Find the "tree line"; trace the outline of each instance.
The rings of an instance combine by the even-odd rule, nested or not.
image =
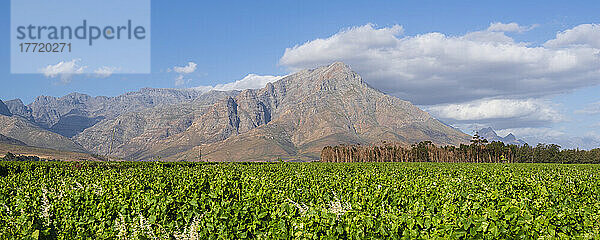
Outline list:
[[[56,161],[54,160],[40,158],[36,156],[30,156],[20,155],[16,155],[10,152],[6,152],[8,153],[3,157],[0,157],[0,161]]]
[[[346,145],[330,146],[325,147],[321,152],[321,162],[462,162],[485,163],[548,163],[591,164],[600,163],[600,148],[587,151],[586,150],[572,149],[561,150],[561,146],[554,144],[539,144],[534,147],[526,144],[521,146],[506,144],[502,142],[489,142],[476,134],[470,144],[462,144],[458,147],[454,146],[447,146],[439,147],[428,141],[420,142],[409,147],[393,144],[384,144],[377,146]]]

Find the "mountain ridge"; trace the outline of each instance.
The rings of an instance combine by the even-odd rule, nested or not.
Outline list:
[[[14,115],[9,117],[9,116],[0,115],[0,134],[10,138],[15,139],[26,144],[26,145],[31,146],[53,149],[64,151],[79,152],[88,152],[82,146],[68,138],[53,132],[48,131],[21,117]]]
[[[478,134],[490,142],[496,141],[498,142],[502,142],[506,144],[511,144],[521,146],[526,144],[526,142],[520,139],[517,139],[515,135],[512,133],[507,134],[505,137],[501,137],[490,127],[486,127],[488,128],[483,128],[477,131]]]
[[[440,145],[467,143],[471,137],[441,122],[409,102],[388,95],[369,86],[361,76],[344,63],[337,62],[326,66],[303,70],[266,85],[262,88],[239,91],[216,91],[204,92],[191,89],[155,89],[147,88],[113,97],[94,97],[79,93],[72,93],[62,97],[39,96],[33,103],[26,106],[18,99],[9,101],[9,107],[22,119],[49,131],[68,137],[89,152],[133,160],[161,159],[170,160],[195,160],[200,159],[214,161],[267,161],[279,158],[308,161],[318,159],[320,151],[325,145],[350,144],[372,144],[380,141],[397,142],[407,145],[420,141],[431,141]]]
[[[0,115],[8,116],[12,116],[12,114],[10,110],[1,99],[0,101]]]
[[[134,112],[161,105],[177,104],[182,102],[191,101],[204,93],[196,90],[182,89],[152,88],[143,88],[138,91],[130,92],[113,97],[99,96],[93,97],[89,95],[76,92],[71,93],[61,97],[45,96],[38,96],[30,105],[24,105],[20,99],[16,99],[10,100],[10,107],[14,113],[31,121],[42,128],[52,131],[67,137],[71,137],[92,126],[105,118],[110,119],[114,118],[126,112]]]
[[[209,143],[166,158],[170,160],[196,159],[201,151],[204,159],[214,161],[255,160],[259,161],[272,160],[264,151],[256,151],[257,147],[263,147],[281,153],[277,156],[291,159],[314,160],[318,159],[320,151],[324,146],[353,143],[368,144],[383,140],[403,142],[408,145],[418,141],[429,140],[441,145],[466,143],[469,138],[466,134],[448,127],[408,102],[382,93],[368,86],[359,75],[351,70],[347,65],[338,62],[327,66],[298,72],[257,90],[244,90],[234,101],[241,109],[242,114],[250,112],[261,116],[263,105],[272,120],[266,123],[259,121],[264,118],[259,117],[253,122],[257,127],[239,132],[239,128],[233,128],[238,132],[225,140]],[[252,122],[247,119],[241,119],[239,123]],[[234,119],[238,120],[239,116],[235,114]],[[259,111],[247,111],[254,108]],[[256,142],[263,143],[258,146]]]

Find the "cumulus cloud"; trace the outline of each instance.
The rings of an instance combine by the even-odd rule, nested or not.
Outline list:
[[[579,47],[584,48],[589,48],[600,49],[600,24],[581,24],[571,29],[561,32],[556,35],[556,38],[548,41],[544,44],[545,47],[554,48],[575,48]]]
[[[600,102],[596,102],[588,105],[584,108],[579,110],[576,110],[575,113],[580,114],[588,114],[592,115],[596,114],[600,114]]]
[[[464,102],[487,98],[522,99],[537,98],[553,94],[566,92],[574,89],[600,84],[600,37],[584,37],[587,35],[598,36],[600,29],[595,25],[581,25],[569,30],[557,34],[556,39],[551,40],[540,46],[532,46],[528,43],[518,42],[504,33],[511,31],[524,31],[531,28],[514,24],[492,23],[488,29],[459,36],[450,36],[436,32],[410,36],[403,36],[403,27],[398,25],[380,28],[370,24],[343,30],[327,38],[317,39],[286,49],[279,63],[293,70],[316,67],[336,61],[342,61],[348,64],[363,77],[370,85],[385,92],[421,105],[429,105]]]
[[[195,71],[197,68],[197,64],[193,62],[187,62],[189,63],[185,66],[176,66],[171,69],[169,69],[169,71],[173,71],[177,73],[184,74],[189,74],[195,72]]]
[[[235,90],[256,89],[265,87],[267,83],[274,82],[286,76],[278,76],[262,75],[250,74],[242,79],[237,81],[225,84],[220,84],[213,86],[198,86],[193,89],[204,91],[216,90],[225,91]]]
[[[476,124],[474,127],[479,127],[480,125],[491,126],[496,129],[502,129],[522,127],[541,126],[562,121],[565,119],[551,102],[538,99],[483,99],[464,103],[444,104],[425,107],[430,113],[448,123],[463,127]]]
[[[63,83],[67,83],[71,81],[72,76],[78,74],[82,74],[87,66],[82,66],[78,63],[82,60],[80,59],[74,59],[70,61],[62,61],[54,65],[49,65],[40,70],[46,77],[51,78],[59,77]]]
[[[516,32],[520,33],[529,31],[533,29],[539,25],[536,24],[528,26],[521,26],[518,24],[514,22],[508,23],[494,22],[496,23],[491,23],[487,30],[491,32]]]
[[[175,78],[175,86],[180,86],[185,84],[189,82],[191,79],[185,79],[185,75],[190,74],[196,71],[197,67],[196,63],[190,61],[187,65],[183,66],[176,66],[171,69],[168,69],[167,72],[171,72],[172,71],[180,74]]]
[[[181,86],[185,84],[185,83],[190,79],[186,80],[183,75],[180,75],[176,77],[175,82],[175,86]]]
[[[106,78],[111,76],[117,69],[116,67],[103,66],[103,67],[98,68],[95,70],[94,71],[95,76],[99,78]]]

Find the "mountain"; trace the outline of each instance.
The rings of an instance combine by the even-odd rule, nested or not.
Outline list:
[[[68,138],[44,129],[19,116],[8,116],[0,115],[0,134],[10,138],[15,139],[26,144],[26,145],[38,147],[47,148],[65,151],[80,152],[86,152],[86,150],[80,145]]]
[[[1,134],[0,135],[0,143],[15,145],[23,145],[21,146],[27,145],[21,141],[17,140],[13,138],[8,137]]]
[[[9,100],[6,105],[0,100],[0,143],[12,145],[26,145],[44,148],[49,148],[58,150],[80,152],[87,152],[84,148],[70,139],[47,130],[30,121],[32,119],[27,107],[19,100]],[[12,112],[16,113],[13,116]],[[23,115],[24,117],[18,116]]]
[[[416,142],[428,140],[440,145],[467,143],[471,137],[440,122],[408,102],[382,93],[368,86],[360,76],[343,63],[335,63],[328,66],[307,70],[288,76],[261,89],[244,90],[235,96],[228,96],[197,112],[187,128],[181,128],[162,138],[154,139],[144,133],[115,147],[114,153],[118,153],[122,157],[134,159],[145,159],[159,157],[165,160],[198,160],[202,154],[202,160],[217,161],[264,161],[279,158],[299,160],[317,160],[323,146],[342,144],[372,144],[384,141],[402,143],[408,145]],[[86,131],[74,138],[81,142],[85,136],[93,135],[93,131]],[[103,135],[110,136],[110,128],[103,130]],[[112,120],[108,125],[117,126],[116,120]],[[138,119],[142,123],[148,120]]]
[[[540,143],[549,144],[555,144],[561,146],[561,149],[574,149],[589,150],[597,148],[600,148],[600,138],[592,136],[569,136],[565,134],[563,134],[556,136],[526,136],[522,138],[532,146],[536,146]]]
[[[546,144],[555,144],[561,146],[561,149],[575,149],[590,150],[596,148],[600,148],[600,139],[596,137],[590,136],[573,137],[565,134],[545,136],[523,136],[518,140],[511,132],[503,138],[498,136],[493,129],[488,127],[489,128],[484,128],[477,131],[479,135],[491,142],[492,141],[500,141],[506,144],[512,144],[521,146],[526,143],[534,147],[541,143]]]
[[[36,98],[34,102],[25,107],[20,99],[10,100],[10,106],[14,114],[29,120],[39,126],[43,128],[67,137],[72,137],[86,129],[105,119],[112,119],[124,113],[134,112],[162,105],[176,104],[192,100],[203,94],[202,92],[193,90],[161,89],[144,88],[139,91],[131,92],[115,97],[106,97],[104,96],[92,97],[88,95],[79,93],[72,93],[62,97],[40,96]]]
[[[239,91],[211,91],[202,94],[191,101],[177,104],[163,105],[140,110],[136,112],[128,112],[111,119],[106,119],[76,135],[72,138],[92,152],[108,155],[112,155],[124,157],[130,157],[142,152],[160,140],[185,131],[191,125],[194,120],[205,114],[206,110],[216,102],[221,99],[238,95]]]
[[[12,116],[12,114],[8,107],[6,106],[4,102],[0,100],[0,115],[8,116]]]
[[[375,144],[385,141],[408,145],[421,141],[431,141],[438,145],[467,143],[471,137],[435,119],[409,102],[390,96],[370,87],[361,77],[346,65],[338,62],[327,66],[302,71],[288,76],[261,89],[250,89],[242,91],[215,91],[205,92],[189,89],[153,89],[147,88],[114,97],[93,97],[75,92],[62,97],[39,96],[32,104],[25,105],[18,99],[8,101],[8,108],[16,115],[11,118],[12,123],[3,120],[0,125],[9,125],[1,133],[30,145],[64,150],[66,146],[74,151],[88,151],[93,153],[132,160],[143,160],[160,158],[164,160],[198,160],[219,161],[269,161],[278,158],[293,160],[317,160],[323,146],[343,144]],[[45,134],[44,138],[32,138],[32,133]],[[33,139],[44,139],[37,142]]]
[[[509,144],[521,146],[525,144],[526,144],[526,142],[520,139],[518,139],[511,133],[510,132],[507,136],[503,137],[498,136],[496,132],[490,127],[486,128],[484,128],[477,131],[478,134],[482,137],[486,139],[490,142],[496,141],[498,142],[502,142],[506,144]]]
[[[9,109],[11,113],[15,115],[20,116],[30,121],[33,121],[33,118],[32,113],[30,108],[24,105],[22,101],[19,99],[15,99],[4,102]]]

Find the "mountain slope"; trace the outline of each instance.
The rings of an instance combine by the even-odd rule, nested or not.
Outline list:
[[[74,136],[73,139],[90,151],[106,155],[123,156],[131,156],[145,151],[156,142],[181,132],[188,128],[192,124],[193,120],[203,115],[206,110],[216,102],[221,99],[239,94],[239,92],[235,91],[224,92],[222,91],[213,91],[202,94],[189,102],[168,105],[166,104],[131,112],[124,113],[111,119],[105,119],[91,127]]]
[[[0,134],[20,141],[30,146],[34,146],[38,147],[47,148],[65,151],[82,152],[87,152],[84,148],[70,139],[55,133],[46,130],[18,116],[13,116],[11,117],[0,115]]]
[[[12,116],[12,114],[8,107],[6,106],[4,102],[0,100],[0,115],[8,116]]]
[[[511,144],[521,146],[525,144],[525,141],[518,139],[511,133],[510,132],[507,136],[503,137],[498,136],[496,132],[490,127],[486,128],[484,128],[477,131],[478,134],[490,142],[496,141],[498,142],[502,142],[506,144]]]
[[[30,108],[24,105],[22,101],[19,99],[15,99],[4,102],[9,109],[11,113],[15,115],[20,116],[28,120],[33,122],[33,118],[32,113]]]
[[[73,93],[59,98],[42,96],[26,107],[19,99],[10,101],[9,107],[17,116],[13,117],[1,133],[30,145],[90,152],[133,160],[160,158],[166,160],[196,160],[200,159],[214,161],[266,161],[281,158],[292,160],[317,160],[323,146],[342,144],[371,144],[387,141],[408,145],[421,141],[431,141],[439,145],[468,143],[469,136],[440,122],[408,102],[385,94],[368,86],[360,76],[343,63],[335,63],[328,66],[298,72],[262,88],[227,92],[213,91],[206,93],[193,90],[159,89],[145,89],[115,97],[91,97],[85,94]],[[34,138],[35,134],[46,134]],[[71,137],[74,142],[62,136]],[[63,135],[54,134],[46,129]]]
[[[72,93],[62,97],[40,96],[36,98],[34,102],[26,107],[19,99],[11,100],[10,108],[14,110],[13,113],[31,121],[40,126],[46,129],[60,134],[67,137],[71,137],[94,125],[104,119],[112,119],[124,113],[134,112],[162,105],[177,104],[185,102],[189,102],[202,95],[202,92],[193,90],[161,89],[144,88],[139,91],[131,92],[115,97],[103,97],[105,96],[92,97],[88,95],[79,93]]]
[[[17,140],[13,138],[8,137],[1,134],[0,135],[0,143],[14,145],[20,145],[22,146],[27,145],[21,141]]]

